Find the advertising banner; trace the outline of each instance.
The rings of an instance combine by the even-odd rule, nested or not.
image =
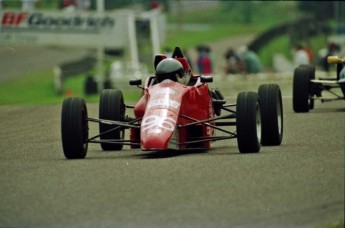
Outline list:
[[[72,13],[68,12],[32,11],[34,12],[12,11],[2,11],[0,14],[1,21],[0,28],[0,45],[54,45],[63,46],[86,47],[103,47],[114,48],[128,46],[128,22],[129,12],[125,11],[109,12],[101,14],[96,12],[76,12]]]

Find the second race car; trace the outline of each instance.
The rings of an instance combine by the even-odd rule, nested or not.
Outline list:
[[[345,100],[345,59],[342,59],[336,56],[329,56],[327,60],[329,64],[336,64],[336,76],[332,78],[315,78],[315,66],[309,64],[307,65],[301,65],[295,68],[294,72],[293,81],[293,108],[296,113],[303,113],[308,112],[312,109],[314,109],[314,105],[316,100],[323,102],[339,100]]]

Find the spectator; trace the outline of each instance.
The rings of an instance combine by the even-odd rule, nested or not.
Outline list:
[[[225,72],[227,74],[234,74],[242,72],[244,70],[242,62],[240,57],[233,48],[229,48],[225,54],[224,56],[226,61],[226,65]]]
[[[313,50],[309,47],[311,46],[305,45],[304,46],[304,50],[305,50],[307,54],[309,59],[309,63],[313,63],[314,61],[314,55]]]
[[[295,49],[293,57],[293,63],[295,67],[296,67],[303,64],[310,64],[308,54],[305,50],[302,44],[300,44],[300,43],[295,45]]]
[[[160,5],[159,1],[155,0],[153,0],[152,2],[151,0],[150,9],[157,9],[161,6]]]
[[[332,42],[328,44],[327,51],[325,56],[321,56],[321,64],[324,70],[327,72],[330,70],[330,66],[327,61],[328,56],[333,56],[338,54],[336,53],[338,53],[340,49],[339,45],[336,44]]]
[[[204,74],[208,75],[212,73],[212,61],[210,55],[210,49],[209,49],[205,46],[202,45],[197,47],[198,56],[197,59],[197,64],[198,70],[200,74]]]
[[[82,11],[88,11],[91,7],[91,0],[61,0],[60,2],[61,8],[67,10],[65,11],[69,11],[74,12],[75,10]]]
[[[256,53],[250,50],[245,46],[243,46],[239,49],[239,53],[241,57],[245,73],[257,73],[261,72],[262,68],[261,62],[259,58]]]
[[[64,10],[65,11],[70,12],[74,12],[76,10],[77,4],[78,6],[77,0],[60,0],[60,8]]]
[[[214,54],[211,49],[211,47],[207,46],[206,47],[206,51],[208,56],[209,56],[211,63],[210,62],[211,66],[211,72],[209,73],[213,73],[215,69],[215,63],[214,65],[215,61],[215,58]]]

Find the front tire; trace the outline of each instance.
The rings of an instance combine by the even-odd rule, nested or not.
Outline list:
[[[87,108],[85,102],[82,98],[73,97],[67,98],[63,101],[61,117],[61,126],[62,142],[63,150],[64,154],[67,159],[82,159],[86,157],[88,146],[88,119]]]
[[[117,89],[106,89],[102,91],[100,96],[99,111],[99,118],[101,119],[117,121],[123,121],[125,113],[125,108],[123,96],[122,91]],[[100,137],[101,140],[120,140],[124,139],[124,129],[115,129],[116,127],[110,125],[99,123]],[[105,143],[101,143],[101,147],[104,151],[117,150],[122,150],[123,146],[122,144]],[[103,133],[108,131],[108,133]]]
[[[240,92],[237,97],[237,106],[236,111],[237,117],[236,121],[237,133],[237,139],[238,147],[241,153],[256,153],[260,151],[261,143],[260,145],[261,137],[261,121],[259,99],[257,92]]]
[[[258,91],[260,103],[261,116],[262,124],[262,133],[261,144],[265,146],[269,146],[280,145],[282,141],[283,135],[283,111],[282,98],[281,91],[278,85],[272,84],[263,84],[265,85],[260,85]]]
[[[310,98],[312,97],[311,90],[311,82],[310,80],[315,78],[315,69],[313,66],[307,65],[301,65],[296,68],[294,72],[293,83],[293,107],[294,111],[298,113],[309,112],[309,110],[314,108],[314,100]]]

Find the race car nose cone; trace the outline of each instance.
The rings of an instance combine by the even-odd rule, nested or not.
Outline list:
[[[142,144],[141,149],[144,150],[164,150],[168,149],[167,145],[169,140],[163,139],[160,134],[151,134],[143,139],[142,138],[141,146]]]
[[[159,109],[154,109],[147,113],[144,117],[141,124],[141,144],[143,150],[163,150],[168,149],[168,144],[173,135],[176,128],[177,119],[177,115],[173,112],[165,109],[161,109],[157,108]]]

